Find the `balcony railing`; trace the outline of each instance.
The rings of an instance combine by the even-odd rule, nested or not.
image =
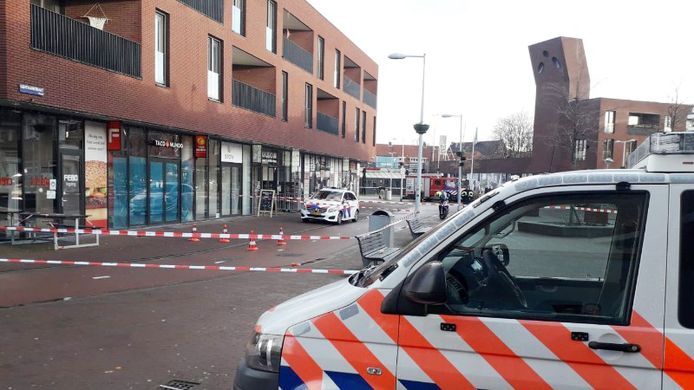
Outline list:
[[[286,38],[284,38],[283,43],[283,57],[290,62],[296,65],[310,73],[313,73],[313,58],[312,54],[303,48]]]
[[[329,115],[318,112],[317,115],[317,128],[320,130],[336,135],[338,135],[338,119]]]
[[[631,135],[649,135],[660,130],[659,125],[657,124],[633,124],[628,126],[627,133]]]
[[[224,0],[177,0],[180,2],[190,7],[212,19],[220,23],[223,23],[224,11]]]
[[[237,80],[233,80],[232,97],[232,104],[236,106],[244,108],[256,112],[274,117],[276,112],[276,98],[274,94],[258,89],[247,84]]]
[[[365,88],[363,91],[363,102],[375,109],[376,107],[377,109],[377,95],[370,91]]]
[[[361,96],[360,92],[360,84],[357,83],[348,77],[344,76],[344,83],[343,87],[345,92],[359,100]]]
[[[32,4],[31,9],[31,40],[32,48],[94,66],[135,77],[141,77],[141,49],[140,44],[110,33],[100,30],[89,25]]]

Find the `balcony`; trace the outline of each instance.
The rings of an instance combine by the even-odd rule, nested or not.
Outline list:
[[[224,11],[224,4],[223,0],[177,0],[180,2],[214,20],[220,23],[223,23]]]
[[[32,4],[31,9],[31,42],[32,48],[66,58],[133,77],[141,77],[141,49],[140,44],[110,33],[92,27],[86,24]]]
[[[360,99],[361,91],[360,84],[345,76],[344,79],[343,88],[345,92],[354,97],[357,99]]]
[[[247,84],[237,80],[233,80],[232,97],[232,104],[236,106],[240,107],[259,113],[274,117],[276,110],[276,98],[274,94],[258,89]]]
[[[312,74],[313,72],[313,57],[311,53],[304,49],[287,38],[284,38],[283,43],[283,57],[288,61],[298,66],[308,72]]]
[[[377,108],[377,96],[372,92],[364,88],[363,93],[363,102],[375,109]]]
[[[317,129],[323,131],[336,135],[338,135],[338,119],[329,115],[318,112],[317,115]]]
[[[627,131],[629,135],[648,135],[652,133],[660,130],[660,115],[655,114],[635,113],[629,113],[628,122],[628,127]]]

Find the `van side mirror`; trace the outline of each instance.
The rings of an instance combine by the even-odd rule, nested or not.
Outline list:
[[[425,264],[417,270],[405,283],[403,287],[403,293],[408,299],[416,303],[427,305],[440,305],[445,304],[447,300],[445,271],[442,262],[434,261]]]

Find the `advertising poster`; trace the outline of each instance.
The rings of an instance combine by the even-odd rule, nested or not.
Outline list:
[[[89,215],[88,221],[95,226],[106,228],[107,224],[107,154],[106,125],[102,123],[85,121],[85,196],[86,214]]]

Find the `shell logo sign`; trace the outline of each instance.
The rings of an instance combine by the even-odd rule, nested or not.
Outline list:
[[[207,136],[201,135],[196,135],[195,138],[195,157],[198,158],[205,158],[207,153]]]

